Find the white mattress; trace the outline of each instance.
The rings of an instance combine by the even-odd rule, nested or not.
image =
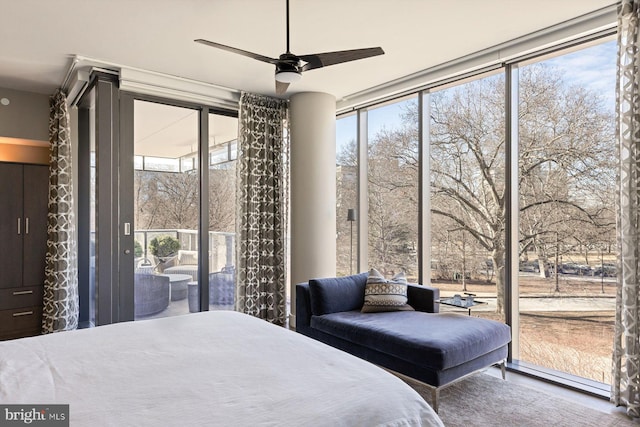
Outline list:
[[[70,404],[70,426],[357,426],[401,426],[442,425],[440,419],[418,394],[396,377],[373,365],[294,332],[236,312],[204,312],[174,317],[125,323],[4,342],[0,342],[0,404]]]

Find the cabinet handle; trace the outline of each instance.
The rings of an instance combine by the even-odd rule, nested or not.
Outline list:
[[[13,313],[13,317],[17,317],[31,315],[33,314],[33,311],[24,311],[26,312],[21,312]]]
[[[27,216],[25,219],[25,234],[29,234],[29,219]]]
[[[26,295],[33,294],[33,291],[31,290],[25,290],[23,291],[14,291],[13,294],[14,296],[21,295]]]
[[[20,235],[21,233],[21,218],[17,218],[17,234]]]

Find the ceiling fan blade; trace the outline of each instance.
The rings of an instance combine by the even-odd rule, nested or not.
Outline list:
[[[240,49],[232,47],[202,39],[196,39],[195,42],[212,47],[220,49],[254,59],[264,62],[272,64],[276,64],[277,60],[272,58],[261,55]]]
[[[303,66],[302,71],[305,71],[346,62],[367,58],[384,54],[382,47],[375,47],[373,48],[369,48],[340,51],[315,54],[303,55],[297,56],[303,61],[308,63]]]
[[[289,84],[290,83],[284,83],[277,80],[276,81],[276,93],[277,95],[281,95],[285,93],[288,88]]]

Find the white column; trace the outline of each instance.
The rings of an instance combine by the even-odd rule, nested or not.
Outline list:
[[[336,275],[336,179],[335,98],[327,93],[310,92],[293,94],[290,99],[290,170],[291,186],[290,190],[291,222],[290,244],[291,254],[291,311],[295,314],[295,284],[319,277],[332,277]]]

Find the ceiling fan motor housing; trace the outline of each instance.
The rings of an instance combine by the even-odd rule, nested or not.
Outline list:
[[[279,56],[279,59],[276,63],[276,70],[275,72],[276,80],[287,83],[291,83],[292,82],[300,79],[302,71],[301,63],[300,59],[296,56],[290,53],[286,53]]]

